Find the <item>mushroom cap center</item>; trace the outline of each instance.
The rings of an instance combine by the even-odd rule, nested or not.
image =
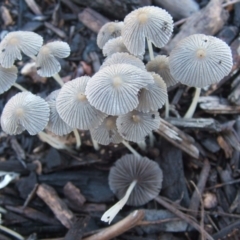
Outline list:
[[[122,78],[120,76],[117,76],[113,77],[113,86],[117,88],[121,86],[123,82]]]
[[[206,57],[206,50],[202,49],[198,49],[196,53],[196,55],[198,59],[202,59]]]
[[[163,69],[168,68],[168,66],[167,62],[163,61],[160,62],[158,67],[160,68],[158,69]]]
[[[138,15],[138,19],[139,23],[144,24],[147,22],[148,18],[148,14],[146,13],[141,13]]]
[[[86,95],[83,93],[81,92],[77,94],[77,98],[79,101],[83,101],[82,102],[87,100]]]
[[[11,45],[15,45],[18,44],[19,41],[18,38],[14,37],[12,37],[9,42],[10,42]]]
[[[41,49],[41,53],[46,55],[50,54],[51,51],[50,51],[49,47],[45,46],[44,45]]]
[[[107,121],[106,122],[105,125],[108,130],[110,130],[114,128],[115,126],[115,122],[113,118],[109,118],[105,120]]]
[[[115,30],[115,28],[113,24],[109,24],[109,26],[107,28],[110,33],[113,33]]]
[[[18,117],[22,117],[24,114],[24,109],[22,107],[18,107],[16,110],[16,116]]]
[[[141,119],[139,116],[134,114],[133,116],[132,114],[132,119],[135,123],[139,123]]]

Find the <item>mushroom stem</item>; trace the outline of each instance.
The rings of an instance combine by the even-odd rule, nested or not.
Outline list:
[[[168,118],[169,116],[169,108],[170,110],[169,105],[169,101],[168,96],[165,103],[165,118]]]
[[[120,200],[108,210],[105,212],[101,218],[102,221],[107,222],[110,224],[111,222],[120,210],[121,210],[128,200],[129,197],[137,182],[137,180],[133,180],[135,181],[132,181],[126,192],[126,193],[122,199]]]
[[[15,83],[12,85],[21,91],[24,92],[25,91],[29,91],[23,87],[19,84],[17,83]]]
[[[140,142],[137,142],[138,147],[143,151],[146,151],[146,142],[144,141]]]
[[[64,85],[64,81],[63,83],[62,79],[58,73],[56,73],[56,74],[52,76],[60,86],[63,86]]]
[[[93,144],[93,146],[96,151],[99,151],[100,148],[98,143],[92,136],[90,132],[91,139]]]
[[[150,60],[153,60],[154,58],[154,54],[152,44],[152,43],[147,37],[147,41],[149,52]]]
[[[81,139],[79,133],[77,129],[74,129],[73,131],[76,141],[76,149],[79,149],[81,145]]]
[[[192,118],[192,116],[193,116],[196,109],[199,98],[201,92],[201,88],[196,88],[195,92],[194,97],[190,106],[188,110],[184,116],[184,118]]]
[[[134,149],[132,147],[129,143],[124,140],[122,140],[122,142],[130,151],[131,152],[138,158],[139,158],[143,157]]]
[[[7,233],[15,238],[20,240],[24,240],[25,238],[16,232],[4,226],[0,225],[0,230],[1,230],[6,233]]]
[[[153,132],[152,132],[150,133],[149,134],[149,142],[151,147],[155,146],[154,145],[155,138],[153,134]]]

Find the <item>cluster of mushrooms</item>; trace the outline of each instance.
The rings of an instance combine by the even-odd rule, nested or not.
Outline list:
[[[232,55],[229,46],[218,38],[201,34],[192,35],[179,42],[169,56],[161,55],[154,57],[152,44],[159,48],[164,47],[170,39],[173,29],[173,21],[171,15],[159,7],[147,6],[133,11],[126,16],[123,22],[109,22],[102,27],[97,37],[97,44],[103,50],[103,54],[107,57],[98,72],[91,77],[87,76],[80,77],[63,84],[62,88],[51,93],[45,100],[27,91],[19,93],[10,99],[2,111],[1,124],[3,131],[9,134],[19,134],[26,130],[32,135],[39,133],[45,129],[57,135],[66,135],[75,129],[90,130],[92,138],[99,143],[105,145],[112,143],[117,144],[126,140],[139,143],[144,141],[146,136],[159,128],[161,121],[158,110],[165,104],[165,116],[168,116],[168,102],[167,87],[179,82],[196,88],[195,97],[185,117],[192,117],[200,94],[201,88],[220,81],[223,77],[229,74],[232,68]],[[70,53],[70,49],[67,43],[58,41],[52,42],[42,46],[43,40],[41,36],[31,32],[18,31],[7,34],[0,44],[0,93],[8,90],[15,82],[17,78],[17,68],[13,65],[15,60],[22,60],[21,52],[33,59],[39,75],[47,77],[52,76],[60,82],[58,73],[61,68],[57,58],[66,58]],[[110,223],[122,207],[126,204],[137,206],[144,204],[158,195],[161,187],[162,173],[158,165],[150,159],[135,154],[121,157],[110,171],[109,180],[110,188],[121,200],[111,208],[103,215],[102,220]],[[145,65],[142,60],[145,52],[146,39],[151,60]]]

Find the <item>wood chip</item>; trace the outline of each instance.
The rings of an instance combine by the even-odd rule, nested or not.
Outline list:
[[[35,15],[42,15],[42,13],[39,7],[35,1],[33,0],[25,0],[25,2],[26,2],[28,6],[32,11]]]
[[[12,24],[13,22],[13,20],[10,14],[8,9],[4,6],[1,6],[0,10],[2,19],[4,23],[5,26],[8,26]]]

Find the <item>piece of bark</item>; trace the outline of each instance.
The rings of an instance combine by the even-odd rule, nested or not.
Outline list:
[[[34,14],[38,15],[42,15],[42,13],[39,7],[35,1],[33,0],[25,0],[25,1],[30,9],[31,9]]]
[[[82,12],[78,14],[78,17],[81,22],[87,27],[91,30],[96,33],[98,33],[102,26],[108,22],[109,22],[109,19],[108,19],[99,13],[94,10],[90,8],[85,8]]]
[[[13,20],[10,14],[8,9],[4,6],[2,6],[0,7],[1,17],[3,21],[5,26],[8,26],[12,24],[13,22]]]
[[[228,13],[227,11],[223,9],[221,0],[211,0],[209,4],[204,8],[197,12],[191,15],[187,20],[182,26],[179,33],[174,36],[174,37],[165,47],[165,48],[169,54],[170,53],[172,49],[176,46],[176,44],[184,38],[189,36],[193,34],[198,34],[215,35],[223,26],[226,22],[228,18]]]
[[[14,172],[22,174],[29,174],[30,171],[35,171],[37,169],[37,165],[33,163],[28,163],[26,164],[26,168],[24,168],[22,164],[17,160],[10,160],[6,161],[0,161],[0,167],[1,171]]]
[[[156,132],[170,142],[175,146],[179,148],[192,157],[198,159],[199,155],[199,151],[198,150],[194,145],[194,139],[180,130],[179,129],[163,119],[161,119],[160,126],[158,130],[156,130]]]
[[[74,214],[68,208],[64,201],[60,199],[55,190],[51,187],[45,184],[40,184],[38,187],[36,194],[46,203],[53,212],[58,220],[67,228],[69,229],[73,223],[73,222],[75,218]]]
[[[85,202],[86,201],[85,197],[81,194],[80,189],[79,189],[70,182],[68,182],[64,187],[63,191],[65,196],[70,202],[71,203],[77,207],[82,207],[82,206]]]
[[[238,29],[236,26],[225,26],[217,35],[217,37],[221,39],[229,45],[230,45],[233,40],[235,39],[238,34],[239,30]]]
[[[221,135],[220,134],[217,138],[217,141],[219,145],[223,150],[225,154],[226,159],[227,158],[231,158],[233,151],[232,147],[229,145]]]
[[[45,27],[51,30],[52,31],[61,38],[65,39],[67,37],[65,33],[65,32],[58,28],[47,22],[44,22]]]
[[[175,126],[180,127],[181,127],[185,129],[188,128],[192,129],[196,129],[204,131],[218,132],[222,131],[222,128],[220,123],[214,119],[210,118],[186,118],[169,118],[166,120]]]
[[[240,25],[240,3],[235,3],[234,6],[234,16],[233,21],[234,25],[238,27],[239,29]]]
[[[188,209],[193,211],[189,213],[193,216],[194,217],[198,216],[197,215],[197,212],[200,204],[200,200],[202,197],[203,192],[209,175],[210,169],[210,164],[207,158],[206,160],[205,158],[202,170],[200,174],[198,182],[196,188],[193,193],[191,199],[189,207],[190,208]]]

